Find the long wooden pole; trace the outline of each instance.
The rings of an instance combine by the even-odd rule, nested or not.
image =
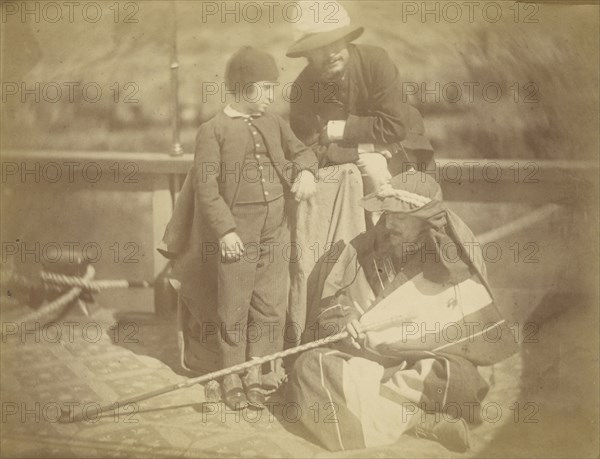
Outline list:
[[[101,406],[96,410],[102,415],[117,410],[121,407],[155,397],[166,393],[204,383],[232,374],[241,372],[248,369],[276,359],[282,358],[339,341],[349,336],[348,331],[343,331],[325,338],[279,352],[255,359],[201,376],[193,378],[189,378],[179,383],[149,392]],[[80,413],[75,414],[69,411],[62,410],[59,422],[65,423],[78,422],[83,420],[86,415],[83,411]]]
[[[351,334],[345,330],[318,340],[265,356],[248,361],[201,376],[193,378],[189,378],[179,383],[149,392],[101,406],[97,410],[102,415],[119,409],[119,407],[149,399],[163,394],[184,388],[218,379],[231,374],[238,373],[253,367],[261,365],[264,363],[280,359],[339,341],[346,338]],[[372,331],[402,323],[402,317],[395,317],[384,322],[360,326],[363,332]],[[84,419],[85,413],[83,412],[76,414],[69,411],[62,410],[59,422],[67,423],[74,422],[78,422]]]

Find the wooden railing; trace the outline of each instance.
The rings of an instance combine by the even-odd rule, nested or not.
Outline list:
[[[524,202],[542,204],[560,204],[598,206],[598,177],[599,169],[597,161],[561,161],[526,159],[438,159],[435,173],[438,180],[442,185],[445,199],[451,201],[497,202]],[[24,182],[19,175],[24,171],[29,171],[30,176],[37,171],[56,174],[56,168],[68,169],[69,164],[78,164],[81,168],[92,163],[95,174],[99,169],[109,176],[120,169],[121,174],[135,172],[134,191],[152,193],[152,239],[155,248],[159,244],[172,211],[174,201],[182,180],[192,164],[193,155],[187,154],[176,156],[160,153],[111,152],[87,151],[52,151],[8,150],[1,153],[3,187],[10,187],[11,181]],[[167,261],[152,249],[151,262],[155,279],[165,268]],[[96,189],[110,188],[120,190],[120,184],[109,180],[93,184]],[[549,213],[542,209],[539,213],[541,219]],[[83,188],[90,187],[86,184],[78,184]],[[508,222],[514,226],[521,223]],[[532,223],[528,220],[522,224]]]
[[[436,176],[443,187],[446,200],[483,201],[501,201],[560,202],[577,200],[581,197],[591,197],[597,191],[599,165],[598,161],[565,161],[530,159],[436,159],[437,169]],[[2,152],[0,158],[3,163],[30,164],[82,162],[94,163],[108,172],[117,163],[122,164],[131,163],[137,166],[136,173],[161,176],[186,174],[193,161],[193,154],[185,154],[178,156],[162,153],[82,151],[51,151],[10,150]]]

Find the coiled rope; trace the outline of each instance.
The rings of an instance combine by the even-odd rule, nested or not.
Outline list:
[[[41,284],[32,281],[13,270],[7,269],[2,269],[1,286],[13,286],[18,289],[33,291],[37,290],[65,292],[64,294],[38,309],[17,319],[22,322],[34,321],[50,314],[56,313],[69,304],[77,300],[80,306],[87,315],[85,304],[80,295],[85,292],[99,292],[106,289],[117,288],[142,288],[151,287],[153,283],[146,281],[136,281],[123,279],[94,281],[95,270],[92,265],[87,265],[85,274],[81,277],[66,275],[54,272],[44,271],[40,273]],[[14,298],[7,297],[7,299],[14,300]]]
[[[21,322],[37,321],[47,315],[56,313],[69,304],[79,298],[84,289],[79,286],[74,286],[63,295],[40,308],[36,311],[30,313],[18,319]],[[91,281],[95,274],[95,270],[92,265],[88,265],[86,271],[86,272],[82,278],[75,278],[79,279],[85,283]]]

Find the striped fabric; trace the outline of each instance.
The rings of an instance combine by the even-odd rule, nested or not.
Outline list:
[[[476,368],[464,359],[438,355],[421,359],[409,366],[405,362],[393,367],[388,367],[369,359],[333,349],[322,348],[309,351],[301,355],[295,363],[288,384],[291,401],[298,404],[303,415],[299,420],[317,442],[332,451],[348,450],[387,445],[397,442],[403,434],[420,422],[425,413],[443,410],[452,402],[453,414],[457,408],[462,414],[479,413],[479,406],[489,387],[478,374]],[[466,419],[476,423],[478,419]]]
[[[476,275],[456,285],[440,285],[426,279],[421,272],[399,287],[384,293],[384,297],[369,308],[360,320],[362,325],[385,323],[393,324],[381,330],[367,332],[366,348],[381,355],[394,356],[403,351],[421,351],[444,352],[464,357],[477,365],[489,365],[505,358],[504,343],[507,337],[514,340],[512,333],[498,312],[488,291]]]

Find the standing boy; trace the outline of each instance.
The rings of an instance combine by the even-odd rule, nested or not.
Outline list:
[[[200,127],[196,141],[193,181],[196,208],[202,220],[202,246],[191,249],[201,252],[203,274],[183,280],[181,294],[192,316],[201,326],[196,329],[197,337],[204,343],[212,338],[217,349],[216,358],[220,367],[227,367],[283,349],[283,335],[288,299],[288,260],[290,233],[285,211],[287,198],[294,194],[296,200],[308,199],[315,192],[315,177],[308,169],[317,165],[314,153],[298,140],[284,119],[265,111],[273,99],[273,93],[279,71],[272,56],[251,47],[243,47],[233,55],[227,65],[225,77],[227,89],[235,94],[235,102]],[[249,404],[262,409],[264,397],[261,387],[261,367],[253,367],[242,379],[238,373],[224,377],[221,385],[225,403],[232,408],[240,409]]]

